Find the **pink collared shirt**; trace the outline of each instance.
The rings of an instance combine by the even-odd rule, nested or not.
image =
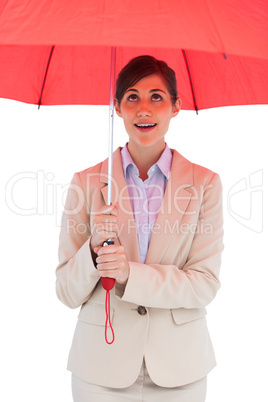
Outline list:
[[[167,182],[170,176],[172,160],[172,153],[167,144],[159,159],[147,172],[148,177],[144,182],[139,176],[139,172],[137,167],[133,161],[129,152],[126,144],[121,151],[122,163],[132,209],[137,229],[140,257],[141,262],[144,263],[145,261],[150,241],[153,228],[160,210]]]

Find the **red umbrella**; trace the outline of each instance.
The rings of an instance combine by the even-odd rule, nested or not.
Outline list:
[[[74,0],[2,0],[0,7],[0,97],[15,99],[29,103],[50,105],[61,104],[109,104],[109,94],[110,46],[117,46],[117,71],[133,57],[139,54],[151,54],[167,61],[176,72],[178,79],[178,87],[183,109],[202,109],[220,106],[267,103],[268,97],[268,33],[267,29],[268,9],[266,0],[253,1],[245,0],[105,0],[82,0],[78,2]]]

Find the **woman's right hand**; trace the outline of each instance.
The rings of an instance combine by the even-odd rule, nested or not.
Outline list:
[[[92,234],[90,245],[91,252],[94,253],[94,248],[98,247],[102,247],[104,242],[109,239],[115,240],[117,238],[118,232],[117,220],[118,212],[118,203],[113,203],[115,204],[105,206],[101,208],[93,215],[93,219]]]

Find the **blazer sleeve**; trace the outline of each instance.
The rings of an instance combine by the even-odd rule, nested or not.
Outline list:
[[[75,173],[72,180],[67,194],[65,206],[62,218],[62,224],[59,239],[59,263],[56,269],[56,292],[58,297],[63,303],[71,308],[77,308],[89,299],[99,279],[99,276],[95,268],[89,245],[91,233],[90,228],[90,215],[88,212],[88,205],[85,193],[82,186],[79,173]]]
[[[221,181],[219,175],[214,173],[210,181],[205,187],[203,191],[201,204],[197,220],[196,228],[185,264],[181,267],[171,264],[143,264],[135,262],[130,262],[130,273],[128,281],[125,288],[116,287],[117,295],[120,299],[149,307],[158,308],[197,308],[204,307],[212,301],[220,287],[219,275],[221,260],[221,253],[223,249],[223,225],[222,202],[222,190]],[[203,230],[209,226],[210,230]]]

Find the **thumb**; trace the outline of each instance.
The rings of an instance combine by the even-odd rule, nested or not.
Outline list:
[[[97,252],[103,247],[98,246],[100,247],[95,247],[94,250],[95,254],[99,253]]]

